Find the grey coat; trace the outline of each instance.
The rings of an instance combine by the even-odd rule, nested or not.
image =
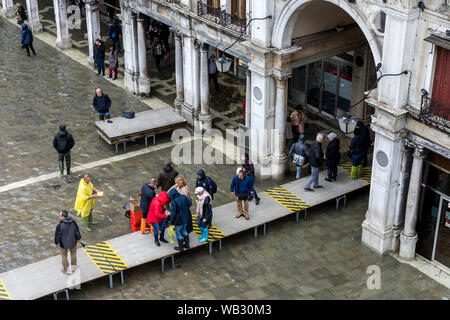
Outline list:
[[[110,68],[114,69],[115,68],[119,68],[118,55],[118,51],[117,49],[113,51],[110,51],[109,61],[110,65]]]

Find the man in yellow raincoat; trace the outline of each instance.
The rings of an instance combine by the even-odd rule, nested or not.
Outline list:
[[[98,223],[92,220],[92,211],[95,205],[95,194],[97,191],[93,186],[91,182],[91,178],[86,174],[80,181],[78,188],[74,209],[77,213],[78,216],[80,213],[83,220],[84,229],[89,232],[93,230],[89,228],[89,224],[90,226]]]

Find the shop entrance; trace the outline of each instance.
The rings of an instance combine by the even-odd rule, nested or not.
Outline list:
[[[448,171],[428,161],[425,166],[424,177],[422,185],[421,200],[421,204],[418,217],[417,228],[418,238],[416,252],[429,260],[434,261],[450,269],[450,175]]]

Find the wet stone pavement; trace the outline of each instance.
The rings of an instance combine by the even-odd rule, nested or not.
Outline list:
[[[159,260],[125,271],[125,285],[109,289],[107,277],[82,285],[82,290],[71,290],[71,299],[303,299],[443,299],[450,296],[449,290],[411,267],[400,263],[390,256],[382,257],[361,245],[361,223],[367,210],[368,187],[349,196],[347,207],[335,212],[333,202],[311,209],[308,220],[295,224],[294,215],[269,224],[267,235],[254,240],[252,230],[224,239],[222,252],[215,251],[210,257],[205,246],[176,256],[176,268],[161,274]],[[125,110],[141,111],[149,109],[135,97],[109,83],[38,40],[34,43],[38,56],[29,58],[20,48],[19,32],[17,28],[0,18],[0,124],[0,187],[27,178],[58,171],[57,159],[51,143],[59,123],[64,120],[76,141],[72,156],[74,166],[114,156],[113,148],[98,138],[92,125],[96,117],[90,103],[96,86],[101,86],[113,99],[112,114],[117,117]],[[68,209],[72,215],[77,184],[83,173],[79,172],[65,181],[53,179],[0,193],[0,273],[58,254],[51,245],[60,208]],[[87,244],[110,239],[130,232],[128,219],[124,217],[124,206],[130,196],[136,198],[141,186],[149,177],[157,175],[164,161],[170,158],[171,148],[165,148],[147,154],[89,169],[95,187],[105,192],[105,197],[96,201],[95,218],[99,223],[90,234],[81,230],[83,239]],[[216,206],[230,202],[228,187],[237,165],[204,166],[207,173],[214,177],[219,187],[215,202]],[[367,269],[372,264],[381,268],[381,290],[367,290]],[[179,173],[186,177],[191,188],[200,165],[181,165],[176,167]],[[256,184],[259,192],[278,183],[268,180]],[[130,151],[143,149],[141,141],[129,145]],[[168,142],[170,135],[162,135],[157,137],[157,144]],[[294,179],[292,172],[282,183]]]

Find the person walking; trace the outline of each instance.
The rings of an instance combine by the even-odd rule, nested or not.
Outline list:
[[[212,201],[213,203],[212,196],[202,187],[198,187],[194,190],[198,200],[196,209],[196,213],[197,223],[201,233],[199,239],[200,244],[208,240],[208,231],[212,224],[212,215],[213,217],[212,208]]]
[[[323,134],[318,133],[314,142],[311,146],[309,154],[309,161],[311,168],[311,176],[305,186],[305,191],[315,191],[309,187],[314,181],[314,188],[321,188],[324,186],[319,185],[319,169],[323,162],[324,155],[322,150]]]
[[[166,191],[167,192],[175,183],[175,177],[179,176],[178,175],[178,173],[172,166],[171,161],[165,161],[165,166],[159,174],[157,178],[157,185],[156,183],[157,188],[161,188],[162,191]]]
[[[58,161],[60,172],[60,178],[62,178],[64,174],[64,159],[66,163],[67,176],[71,174],[70,170],[71,166],[71,156],[70,154],[71,150],[75,144],[74,140],[71,134],[66,131],[66,125],[62,122],[59,127],[60,131],[55,135],[53,141],[53,145],[58,154]]]
[[[300,179],[301,177],[301,172],[302,166],[308,163],[309,159],[309,150],[307,146],[305,144],[305,135],[300,133],[297,137],[297,142],[293,143],[291,147],[288,155],[288,159],[292,161],[296,166],[296,179]]]
[[[22,30],[22,35],[21,40],[22,48],[25,48],[27,53],[28,57],[30,57],[30,48],[34,56],[36,56],[36,53],[33,46],[33,34],[31,30],[29,29],[27,24],[23,23],[21,26]]]
[[[115,47],[118,51],[119,53],[121,52],[121,48],[120,37],[122,35],[122,31],[118,20],[115,19],[108,29],[108,37],[112,42]]]
[[[291,113],[290,117],[291,121],[292,132],[295,140],[299,134],[304,134],[305,130],[305,123],[308,119],[306,117],[304,113],[303,108],[301,105],[297,105],[295,111]]]
[[[164,52],[162,44],[160,43],[160,39],[159,37],[155,37],[153,42],[152,49],[152,55],[154,58],[157,70],[158,73],[162,72],[161,71],[160,67],[161,61],[164,55]]]
[[[212,53],[209,60],[209,81],[212,79],[214,83],[216,94],[219,90],[219,88],[217,76],[217,68],[215,58],[216,57],[214,53]]]
[[[254,189],[249,177],[245,175],[244,170],[240,170],[238,174],[236,174],[233,178],[230,186],[230,190],[231,196],[235,195],[237,206],[238,212],[235,218],[238,218],[244,215],[245,219],[249,221],[249,202],[248,200],[249,194],[254,194]],[[242,205],[242,201],[244,201],[244,208]]]
[[[109,76],[107,76],[113,80],[116,80],[117,78],[119,65],[118,54],[119,53],[118,49],[116,49],[115,45],[111,45],[110,47],[109,58]],[[112,78],[113,74],[114,71],[114,77]]]
[[[166,228],[166,219],[171,213],[163,207],[171,201],[166,191],[163,191],[155,197],[154,197],[151,203],[147,218],[147,223],[151,224],[153,228],[153,232],[156,246],[160,246],[160,242],[169,243],[164,237],[164,233]]]
[[[147,218],[151,202],[156,195],[155,188],[156,180],[152,177],[149,181],[142,186],[141,191],[140,206],[143,215],[141,221],[141,234],[144,234],[147,228]]]
[[[327,136],[330,141],[327,146],[326,151],[324,157],[328,172],[328,177],[324,179],[329,182],[336,181],[337,177],[337,167],[339,163],[340,159],[340,142],[335,133],[331,132]]]
[[[213,201],[214,199],[214,195],[217,191],[217,185],[214,180],[210,177],[206,175],[203,169],[201,169],[197,172],[196,187],[201,187],[205,189],[209,194],[211,197]]]
[[[178,243],[178,247],[173,248],[178,251],[184,251],[184,248],[190,248],[189,243],[189,234],[187,230],[187,226],[190,225],[192,226],[192,216],[189,209],[192,205],[191,199],[190,201],[187,196],[181,194],[175,189],[171,189],[168,193],[171,202],[171,206],[170,225],[175,226],[175,232],[177,237]]]
[[[255,172],[253,163],[249,160],[249,156],[247,152],[241,157],[242,163],[242,167],[244,171],[245,174],[249,177],[251,185],[254,186],[255,178]],[[257,194],[256,190],[254,190],[254,193],[249,195],[249,201],[252,201],[253,197],[255,198],[255,204],[259,206],[260,200],[260,199]]]
[[[360,138],[363,145],[363,149],[364,149],[361,162],[362,166],[362,167],[366,167],[368,165],[368,161],[367,157],[368,149],[372,146],[372,142],[370,136],[370,132],[368,128],[366,127],[362,121],[358,121],[356,125],[355,130],[360,131],[361,138],[360,136]]]
[[[80,215],[83,220],[84,229],[88,232],[93,231],[89,227],[89,225],[94,225],[98,223],[92,220],[93,212],[95,205],[95,194],[99,191],[95,190],[91,181],[91,177],[87,174],[80,180],[79,184],[75,202],[74,209],[77,213],[77,215]]]
[[[363,136],[359,127],[355,127],[354,136],[351,141],[348,154],[352,160],[352,166],[351,171],[350,178],[355,180],[360,178],[362,173],[362,165],[364,157],[364,154],[366,150],[366,141],[364,141],[364,136]]]
[[[108,95],[103,93],[102,89],[101,88],[97,88],[93,100],[93,106],[99,117],[99,120],[102,121],[105,119],[110,119],[110,114],[109,110],[111,105],[111,101]]]
[[[54,246],[55,248],[59,247],[61,257],[62,261],[62,274],[68,275],[75,272],[77,265],[77,243],[81,241],[81,235],[77,224],[72,218],[68,216],[68,212],[65,210],[61,210],[59,213],[60,222],[56,228],[54,238]],[[69,266],[68,257],[67,259],[68,252],[70,252],[71,260],[71,273],[68,271]]]
[[[24,7],[21,3],[18,2],[16,5],[16,13],[15,11],[16,19],[18,24],[21,25],[27,20],[27,16],[26,11]]]
[[[190,194],[190,190],[185,179],[181,176],[180,176],[176,178],[175,183],[169,190],[169,191],[173,189],[177,190],[180,194],[185,195],[188,199],[192,201],[192,198]]]
[[[105,46],[103,41],[99,39],[96,39],[95,41],[93,57],[98,71],[97,75],[103,74],[101,75],[105,77],[105,68],[104,64],[105,54]]]

